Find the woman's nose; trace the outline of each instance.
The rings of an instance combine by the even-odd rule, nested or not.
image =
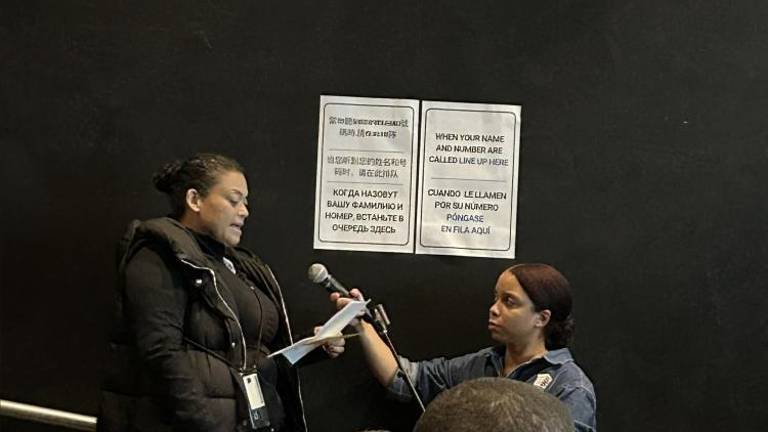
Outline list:
[[[489,313],[494,316],[496,316],[498,315],[497,302],[493,302],[490,307],[489,309]]]

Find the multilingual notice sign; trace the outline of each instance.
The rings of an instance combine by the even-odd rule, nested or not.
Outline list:
[[[515,105],[485,104],[332,96],[321,96],[319,122],[314,247],[320,249],[393,252],[484,257],[513,258],[515,253],[517,182],[521,106]]]
[[[421,139],[418,216],[416,253],[423,254],[455,255],[485,257],[513,258],[515,251],[517,180],[521,106],[422,101],[421,110]]]
[[[321,96],[320,105],[315,212],[314,248],[344,250],[396,252],[412,253],[414,249],[414,217],[415,213],[417,141],[419,100]]]

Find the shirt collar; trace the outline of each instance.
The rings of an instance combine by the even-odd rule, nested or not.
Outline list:
[[[551,364],[556,365],[564,364],[574,360],[568,348],[561,348],[554,350],[548,351],[543,358]]]
[[[551,350],[546,352],[542,359],[553,365],[560,365],[574,360],[568,348],[561,348],[559,349]],[[493,358],[496,363],[502,365],[504,364],[504,359],[506,348],[504,345],[499,345],[494,347],[489,351],[488,355]]]

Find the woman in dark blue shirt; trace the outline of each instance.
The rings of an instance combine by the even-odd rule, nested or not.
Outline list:
[[[413,381],[420,396],[426,403],[443,391],[467,380],[483,377],[504,377],[529,383],[557,397],[569,409],[577,431],[596,431],[596,398],[594,388],[589,378],[575,362],[568,348],[574,329],[570,283],[560,272],[547,264],[518,264],[503,271],[496,282],[493,305],[489,308],[488,329],[492,337],[499,345],[466,355],[448,359],[442,357],[414,363],[401,356],[402,366]],[[403,377],[398,373],[395,358],[370,324],[361,321],[357,324],[366,358],[375,377],[395,395],[405,400],[411,397]],[[349,301],[334,293],[330,298],[340,308]],[[356,289],[350,293],[358,299],[363,295]]]

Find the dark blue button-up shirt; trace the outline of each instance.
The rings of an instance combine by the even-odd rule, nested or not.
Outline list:
[[[588,377],[574,361],[567,347],[547,352],[543,357],[532,360],[519,366],[506,377],[508,378],[529,383],[553,395],[562,401],[570,411],[576,430],[580,432],[596,431],[596,400],[594,388]],[[441,392],[464,381],[484,377],[503,377],[505,346],[498,346],[473,353],[449,359],[442,357],[426,361],[412,362],[400,356],[404,368],[413,381],[416,388],[425,403],[430,401]],[[390,392],[399,399],[408,401],[411,397],[405,378],[398,374],[389,387]]]

